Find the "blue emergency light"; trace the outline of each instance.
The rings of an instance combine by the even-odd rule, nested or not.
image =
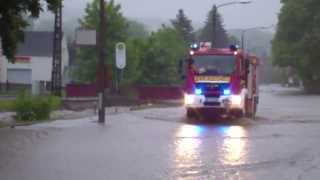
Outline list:
[[[198,43],[195,43],[191,45],[190,46],[191,49],[196,51],[196,49],[197,51],[200,47]]]
[[[223,92],[224,95],[231,95],[231,90],[229,89],[224,89]]]
[[[201,95],[202,93],[202,89],[198,88],[196,89],[195,90],[195,94],[197,95]]]
[[[232,52],[236,52],[238,50],[238,46],[236,45],[230,45],[229,48]]]

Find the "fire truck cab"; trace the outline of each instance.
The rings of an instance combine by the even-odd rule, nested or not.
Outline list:
[[[192,81],[192,91],[185,91],[184,101],[188,117],[193,117],[199,114],[204,109],[212,109],[218,111],[212,111],[218,115],[222,114],[231,115],[238,117],[245,116],[254,116],[257,110],[258,99],[259,101],[257,78],[257,69],[259,62],[258,57],[247,54],[233,45],[228,48],[212,48],[204,43],[192,45],[189,54],[189,62],[191,59],[198,72],[193,76],[195,81]],[[189,73],[189,68],[186,68],[187,74]]]

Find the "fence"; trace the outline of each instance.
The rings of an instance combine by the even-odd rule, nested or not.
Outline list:
[[[142,100],[170,100],[179,99],[183,98],[183,91],[182,87],[178,86],[146,86],[142,85],[140,86],[135,86],[132,89],[136,90],[139,99]],[[96,97],[97,95],[97,89],[96,85],[72,84],[68,84],[66,88],[66,93],[67,97]]]
[[[144,100],[150,100],[148,99],[155,100],[164,100],[179,99],[183,98],[183,91],[182,87],[178,86],[137,86],[136,88],[138,93],[139,99]]]
[[[66,96],[69,97],[96,97],[97,95],[97,86],[94,84],[68,84],[66,87]]]

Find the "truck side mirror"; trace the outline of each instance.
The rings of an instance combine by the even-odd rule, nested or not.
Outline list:
[[[185,67],[186,63],[185,64],[186,60],[181,59],[180,61],[179,59],[178,68],[178,72],[180,76],[181,79],[186,79],[186,65]]]

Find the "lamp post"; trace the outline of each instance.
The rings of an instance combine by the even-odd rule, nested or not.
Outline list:
[[[247,31],[254,30],[259,30],[257,29],[263,30],[268,29],[274,27],[274,25],[270,25],[272,26],[260,26],[251,28],[243,29],[241,32],[241,47],[244,51],[245,49],[245,34]]]
[[[98,75],[97,79],[98,87],[98,112],[99,118],[98,122],[101,123],[105,123],[105,101],[106,93],[105,95],[106,81],[106,47],[106,38],[105,34],[106,30],[106,24],[105,7],[106,5],[105,0],[100,0],[100,22],[99,33],[97,33],[98,46],[99,52]]]
[[[213,32],[212,41],[212,45],[214,44],[215,36],[217,32],[217,19],[216,21],[217,13],[218,9],[223,7],[237,4],[249,4],[253,1],[249,0],[240,0],[236,1],[233,1],[225,3],[215,6],[214,5],[213,14],[213,18],[212,16],[213,24],[212,22],[213,26]]]

